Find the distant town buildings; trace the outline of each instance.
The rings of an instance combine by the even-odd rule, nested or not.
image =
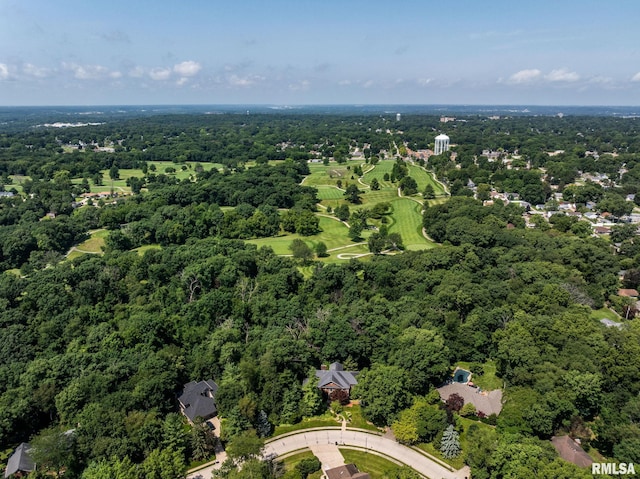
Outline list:
[[[441,135],[436,136],[435,141],[434,154],[437,155],[441,154],[449,150],[449,144],[450,140],[448,136],[444,134],[439,134]]]

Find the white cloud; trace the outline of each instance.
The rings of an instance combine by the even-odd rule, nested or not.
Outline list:
[[[105,78],[109,76],[111,72],[105,67],[101,65],[80,65],[75,63],[71,63],[63,62],[62,65],[65,70],[71,71],[76,79],[85,80],[93,80]]]
[[[344,86],[348,86],[352,84],[352,81],[350,80],[340,80],[338,83],[339,85]]]
[[[297,83],[289,84],[289,89],[293,91],[304,91],[308,90],[311,84],[309,80],[303,80]]]
[[[113,79],[119,79],[122,77],[122,73],[119,71],[113,71],[109,73],[109,77]]]
[[[182,86],[186,84],[189,80],[189,79],[185,77],[181,77],[176,81],[176,85],[178,86]]]
[[[574,82],[580,80],[579,74],[575,72],[572,72],[565,68],[560,68],[562,69],[557,69],[552,71],[544,77],[545,79],[552,82]]]
[[[433,79],[429,78],[418,78],[417,81],[418,85],[422,86],[426,86],[432,83]]]
[[[254,75],[250,75],[243,77],[236,75],[231,75],[228,80],[229,84],[233,86],[246,87],[254,85],[259,82],[260,82],[266,79],[262,76]]]
[[[2,63],[0,63],[0,80],[4,80],[8,78],[9,76],[9,72],[8,67],[6,64]]]
[[[23,73],[29,76],[40,78],[45,78],[50,76],[50,70],[46,68],[41,67],[37,67],[37,66],[30,63],[25,63],[22,67]]]
[[[590,83],[606,85],[613,83],[613,78],[609,77],[601,76],[596,76],[589,79]]]
[[[374,81],[372,80],[366,80],[368,81],[364,82],[362,86],[365,88],[369,88],[373,86],[374,85]]]
[[[167,68],[155,68],[149,72],[149,76],[154,80],[159,81],[168,80],[172,73],[171,69]]]
[[[631,79],[632,82],[640,82],[640,72],[639,72],[635,74]]]
[[[128,74],[130,77],[137,78],[141,78],[144,74],[144,70],[141,66],[136,66],[129,70]]]
[[[539,78],[542,74],[540,70],[536,69],[526,69],[517,72],[509,77],[508,82],[515,84],[520,84],[529,83]]]
[[[202,66],[198,62],[192,61],[185,61],[175,65],[174,64],[173,71],[182,77],[190,77],[195,75],[201,70]]]

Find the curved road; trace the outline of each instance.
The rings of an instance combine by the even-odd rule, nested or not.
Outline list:
[[[324,430],[308,430],[282,437],[275,438],[265,444],[264,457],[272,455],[279,456],[311,446],[327,444],[354,446],[378,452],[395,459],[411,467],[430,479],[463,479],[470,475],[467,467],[453,472],[413,449],[402,445],[393,440],[378,435],[356,430],[328,429]]]

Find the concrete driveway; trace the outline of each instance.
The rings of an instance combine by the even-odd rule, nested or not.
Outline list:
[[[457,471],[452,471],[413,449],[402,445],[391,439],[358,430],[324,429],[326,430],[307,430],[294,434],[274,438],[265,445],[264,457],[280,456],[306,447],[310,448],[328,444],[352,446],[381,453],[409,466],[430,479],[463,479],[470,476],[470,470],[466,467]]]

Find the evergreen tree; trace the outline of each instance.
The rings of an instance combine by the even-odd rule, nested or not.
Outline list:
[[[450,459],[456,457],[460,454],[460,448],[459,433],[455,430],[453,425],[449,425],[444,432],[442,437],[440,450],[445,458]]]
[[[423,198],[426,199],[434,199],[435,197],[435,191],[432,185],[431,184],[427,184],[423,192]]]
[[[272,426],[268,419],[267,413],[263,410],[260,410],[257,416],[255,425],[256,431],[259,437],[266,437],[270,435],[272,430]]]

